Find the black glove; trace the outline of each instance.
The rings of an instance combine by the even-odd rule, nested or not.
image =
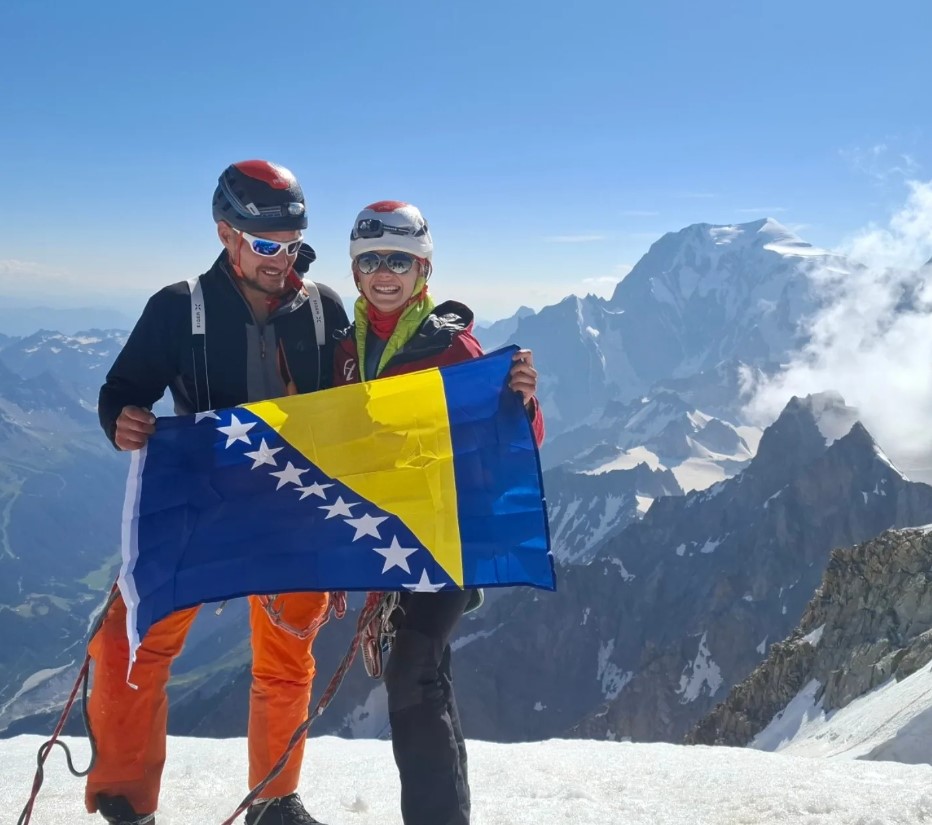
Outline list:
[[[296,260],[294,264],[294,269],[299,275],[303,275],[307,273],[311,265],[316,259],[316,253],[312,247],[306,243],[302,243],[299,249]]]

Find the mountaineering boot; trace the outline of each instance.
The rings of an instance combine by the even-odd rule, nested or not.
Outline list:
[[[245,825],[324,825],[306,811],[297,793],[286,796],[267,800],[261,800],[251,805],[246,814]]]
[[[145,815],[137,814],[124,796],[109,796],[100,792],[96,798],[99,812],[107,822],[113,825],[155,825],[155,813]]]

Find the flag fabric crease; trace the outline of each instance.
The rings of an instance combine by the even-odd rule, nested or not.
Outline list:
[[[538,453],[520,396],[506,387],[514,346],[467,362],[340,388],[179,417],[160,418],[146,447],[132,454],[123,515],[123,562],[119,583],[127,608],[127,630],[133,655],[150,625],[180,608],[247,595],[312,590],[405,590],[435,592],[443,589],[523,585],[556,589]]]

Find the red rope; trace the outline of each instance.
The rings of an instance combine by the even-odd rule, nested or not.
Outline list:
[[[333,699],[356,655],[363,630],[382,607],[382,600],[360,611],[356,632],[347,651],[312,713],[295,731],[285,751],[266,777],[251,790],[236,810],[222,825],[231,825],[258,798],[262,791],[284,768],[292,752],[313,723],[323,712]],[[77,776],[87,776],[94,762],[94,743],[92,738],[92,764],[83,772],[79,772],[74,768],[68,747],[58,740],[79,690],[88,678],[91,657],[88,653],[51,737],[38,750],[38,763],[31,794],[16,825],[26,825],[30,822],[35,802],[44,780],[44,765],[49,753],[56,744],[65,749],[70,772]],[[341,594],[334,606],[334,612],[340,617],[345,610],[345,595]],[[98,622],[98,626],[106,614],[114,595],[111,590],[111,596]]]
[[[29,825],[34,805],[44,780],[44,764],[50,752],[56,744],[64,750],[68,768],[71,774],[79,778],[87,776],[92,769],[96,760],[96,744],[87,713],[87,689],[91,657],[88,649],[84,662],[57,724],[50,739],[40,746],[37,757],[38,764],[30,797],[16,825]],[[75,767],[68,746],[58,740],[75,701],[78,691],[83,686],[84,691],[83,700],[84,721],[91,749],[90,761],[85,771],[78,771]],[[89,640],[94,637],[102,625],[118,593],[118,583],[114,582],[107,599],[89,635]]]
[[[57,741],[63,729],[78,692],[89,671],[90,655],[87,654],[77,679],[72,689],[63,711],[50,739],[41,746],[38,753],[38,764],[30,797],[18,821],[18,825],[29,825],[34,805],[44,780],[44,764],[47,759],[48,755],[56,744],[64,747],[63,743]],[[71,766],[69,756],[69,768]]]
[[[312,713],[308,717],[295,731],[285,751],[265,778],[250,791],[231,816],[224,821],[221,825],[230,825],[255,802],[266,787],[284,768],[294,749],[305,735],[312,724],[323,712],[330,703],[343,680],[356,655],[363,630],[382,607],[382,600],[361,611],[357,624],[357,630],[345,655]]]

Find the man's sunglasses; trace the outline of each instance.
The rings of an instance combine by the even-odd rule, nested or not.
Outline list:
[[[300,236],[294,240],[283,243],[254,236],[244,231],[239,231],[239,235],[248,242],[252,251],[258,255],[265,257],[276,257],[284,248],[286,256],[293,256],[298,252],[302,243],[302,237]]]
[[[388,271],[397,275],[405,274],[411,270],[417,258],[407,253],[401,252],[391,252],[384,256],[376,252],[366,252],[355,257],[354,262],[357,269],[361,274],[368,275],[377,272],[383,264]]]

